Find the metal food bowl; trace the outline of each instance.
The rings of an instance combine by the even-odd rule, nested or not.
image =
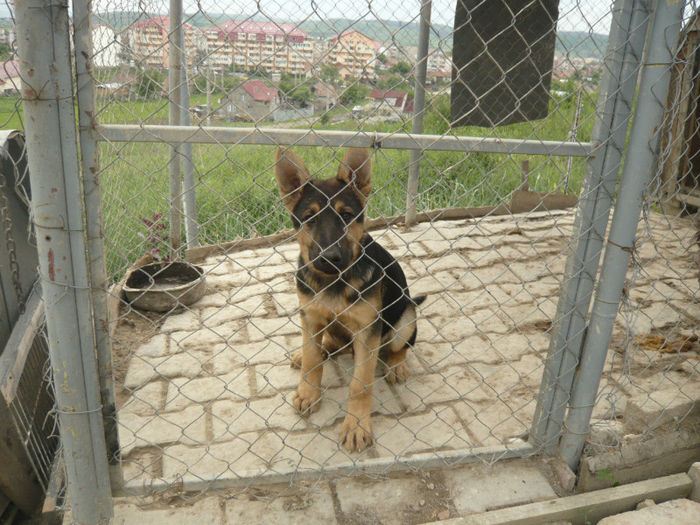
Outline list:
[[[156,262],[137,267],[131,270],[126,280],[123,290],[131,305],[139,309],[162,312],[171,310],[177,307],[190,305],[198,300],[204,295],[206,288],[204,274],[201,268],[186,262]]]

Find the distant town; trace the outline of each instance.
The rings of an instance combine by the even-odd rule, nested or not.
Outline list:
[[[335,106],[339,101],[347,108],[368,97],[377,105],[384,105],[391,114],[411,113],[412,109],[413,70],[417,60],[417,46],[399,43],[402,39],[376,40],[356,29],[347,29],[328,36],[311,35],[295,23],[230,19],[212,25],[184,24],[184,59],[189,74],[203,76],[221,91],[226,77],[240,78],[235,87],[236,93],[227,93],[217,100],[217,117],[258,120],[263,114],[280,121],[286,117],[283,105],[295,115],[309,115]],[[168,16],[142,16],[123,24],[109,24],[114,17],[97,17],[93,24],[93,63],[100,95],[113,97],[162,96],[170,64],[168,36],[171,24]],[[596,84],[602,64],[600,56],[583,56],[558,50],[553,66],[553,78],[558,81],[574,80],[580,84]],[[451,77],[451,39],[446,37],[433,43],[427,57],[427,80],[429,87],[442,87],[442,91],[448,90]],[[19,85],[17,64],[7,54],[14,40],[14,28],[6,23],[0,25],[0,47],[6,51],[6,60],[0,67],[0,94],[14,93]],[[582,37],[580,42],[569,43],[576,35],[569,34],[558,39],[558,43],[564,40],[575,50],[593,46]],[[364,85],[366,92],[353,94],[343,87]],[[146,85],[136,77],[139,71],[153,81]],[[212,111],[205,107],[201,112]]]

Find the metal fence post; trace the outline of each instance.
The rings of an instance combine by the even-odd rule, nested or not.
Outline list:
[[[412,134],[423,134],[423,129],[425,106],[425,88],[427,73],[427,60],[431,18],[432,0],[423,0],[421,5],[418,50],[417,59],[412,128]],[[410,150],[409,171],[407,186],[407,197],[405,221],[406,225],[411,225],[416,222],[417,204],[417,198],[419,184],[420,161],[422,154],[421,150]]]
[[[638,98],[623,172],[601,270],[601,275],[582,352],[581,361],[575,378],[570,405],[560,446],[560,455],[572,469],[576,468],[583,448],[608,349],[632,251],[645,191],[655,169],[661,128],[673,61],[681,24],[684,2],[658,1],[656,5],[642,70]]]
[[[96,132],[94,84],[92,70],[92,32],[90,0],[73,0],[74,49],[76,74],[76,92],[78,104],[79,134],[85,203],[87,244],[97,351],[97,357],[105,432],[105,436],[110,463],[117,462],[119,455],[119,447],[116,416],[116,407],[112,371],[112,354],[111,341],[109,336],[110,326],[107,304],[107,291],[109,284],[106,270],[102,210],[102,197],[98,179],[99,167],[99,158]]]
[[[180,125],[181,112],[180,108],[181,102],[180,90],[183,47],[184,41],[182,27],[182,0],[170,0],[168,45],[169,49],[168,82],[169,112],[169,124],[175,126]],[[174,260],[180,259],[182,228],[182,189],[181,166],[181,144],[170,144],[169,174],[170,180],[170,237],[171,255]]]
[[[572,235],[575,243],[568,257],[545,367],[531,432],[531,440],[546,453],[553,454],[558,444],[575,370],[577,366],[603,243],[629,123],[648,20],[647,3],[634,0],[616,0],[613,9],[613,17],[592,138],[595,151],[587,163]]]
[[[182,144],[183,164],[183,180],[184,186],[183,203],[185,218],[185,232],[187,249],[199,246],[199,227],[197,217],[196,196],[194,176],[194,169],[192,145],[189,141]],[[191,119],[189,111],[189,90],[187,74],[187,58],[185,52],[182,57],[183,62],[181,84],[181,124],[185,126],[191,126]],[[184,27],[180,30],[184,31]]]
[[[108,522],[112,512],[109,476],[96,357],[94,325],[90,306],[91,293],[81,192],[80,171],[73,93],[68,3],[43,0],[28,0],[15,3],[18,52],[20,63],[31,191],[31,207],[40,264],[40,276],[45,304],[50,354],[73,522],[89,524]]]

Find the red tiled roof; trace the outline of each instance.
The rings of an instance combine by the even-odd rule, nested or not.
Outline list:
[[[264,35],[265,36],[288,36],[294,41],[302,41],[310,36],[292,23],[257,22],[252,21],[228,20],[217,27],[223,35],[231,35],[240,33]]]
[[[277,88],[272,88],[267,86],[260,80],[250,80],[241,84],[241,86],[255,101],[264,102],[269,102],[275,99],[279,91]]]
[[[0,80],[5,80],[9,78],[20,77],[19,61],[15,60],[0,63]]]
[[[375,100],[379,100],[396,99],[395,106],[397,107],[401,107],[407,94],[407,92],[387,90],[375,89],[370,92],[370,97]]]

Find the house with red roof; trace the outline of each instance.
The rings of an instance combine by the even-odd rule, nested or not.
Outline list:
[[[370,97],[375,112],[381,114],[394,114],[401,113],[406,111],[406,105],[409,100],[407,92],[390,90],[375,89],[370,92]]]
[[[19,61],[13,59],[12,61],[0,62],[0,94],[5,95],[14,94],[19,92],[21,85],[19,66]]]
[[[224,116],[231,119],[257,122],[269,120],[273,120],[274,114],[281,104],[281,99],[279,89],[267,86],[263,81],[257,80],[247,80],[228,93],[220,102]]]

